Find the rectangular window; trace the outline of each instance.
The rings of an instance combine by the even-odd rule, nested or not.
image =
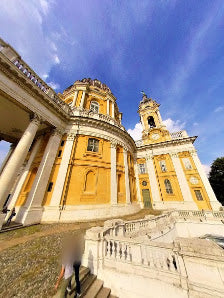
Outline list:
[[[192,166],[190,162],[189,158],[184,158],[182,159],[185,167],[185,169],[190,170],[192,169]]]
[[[139,173],[141,174],[145,174],[146,172],[145,164],[139,164]]]
[[[88,140],[88,144],[87,151],[98,152],[99,148],[99,140],[93,138],[89,138]]]
[[[51,192],[53,186],[53,182],[50,182],[48,186],[48,188],[47,192]]]
[[[160,167],[162,172],[167,172],[166,164],[165,160],[161,160],[160,162],[159,160]]]
[[[203,198],[200,190],[194,190],[196,197],[198,201],[203,201]]]
[[[62,151],[63,150],[59,150],[58,155],[58,157],[61,157]]]
[[[61,143],[61,145],[59,146],[63,147],[64,146],[64,142],[66,141],[62,140]]]

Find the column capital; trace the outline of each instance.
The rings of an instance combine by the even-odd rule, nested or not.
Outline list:
[[[52,136],[62,136],[64,134],[64,130],[63,130],[59,128],[54,128],[52,132]]]
[[[189,150],[189,152],[191,155],[192,156],[197,156],[197,150],[195,149],[191,149],[193,150]]]
[[[43,120],[42,119],[38,114],[34,113],[35,114],[30,115],[30,122],[31,122],[37,125],[40,125]]]
[[[153,155],[151,154],[147,154],[145,157],[146,161],[151,160],[153,159]]]
[[[178,158],[179,156],[178,157],[178,152],[173,152],[169,153],[172,159],[173,158]]]
[[[123,149],[126,154],[128,150],[129,149],[125,146],[123,146]]]
[[[111,141],[110,146],[111,148],[115,148],[115,150],[117,146],[117,142],[113,141]]]
[[[67,136],[67,140],[70,141],[74,141],[75,138],[77,134],[75,133],[69,133]]]

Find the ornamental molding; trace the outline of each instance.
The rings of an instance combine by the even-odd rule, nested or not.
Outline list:
[[[191,150],[189,150],[189,154],[190,153],[192,157],[197,156],[197,150],[195,149]]]
[[[55,128],[54,130],[53,128],[52,135],[53,136],[57,136],[61,137],[64,133],[65,131],[59,128]]]
[[[36,113],[32,114],[30,116],[30,122],[35,124],[39,126],[43,121],[42,117],[38,116],[40,115]]]
[[[169,152],[169,154],[171,157],[172,158],[179,158],[179,157],[178,153],[180,152]]]
[[[74,141],[77,134],[78,133],[69,133],[67,136],[67,141]]]

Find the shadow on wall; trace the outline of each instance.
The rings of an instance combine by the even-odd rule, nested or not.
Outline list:
[[[92,250],[89,250],[88,259],[88,267],[92,273],[93,271],[94,273],[94,269],[93,258],[94,258],[92,252]]]

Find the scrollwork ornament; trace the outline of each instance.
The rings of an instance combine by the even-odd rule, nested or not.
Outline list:
[[[40,125],[43,120],[38,114],[34,113],[35,114],[30,115],[30,121],[35,124],[38,125]]]

